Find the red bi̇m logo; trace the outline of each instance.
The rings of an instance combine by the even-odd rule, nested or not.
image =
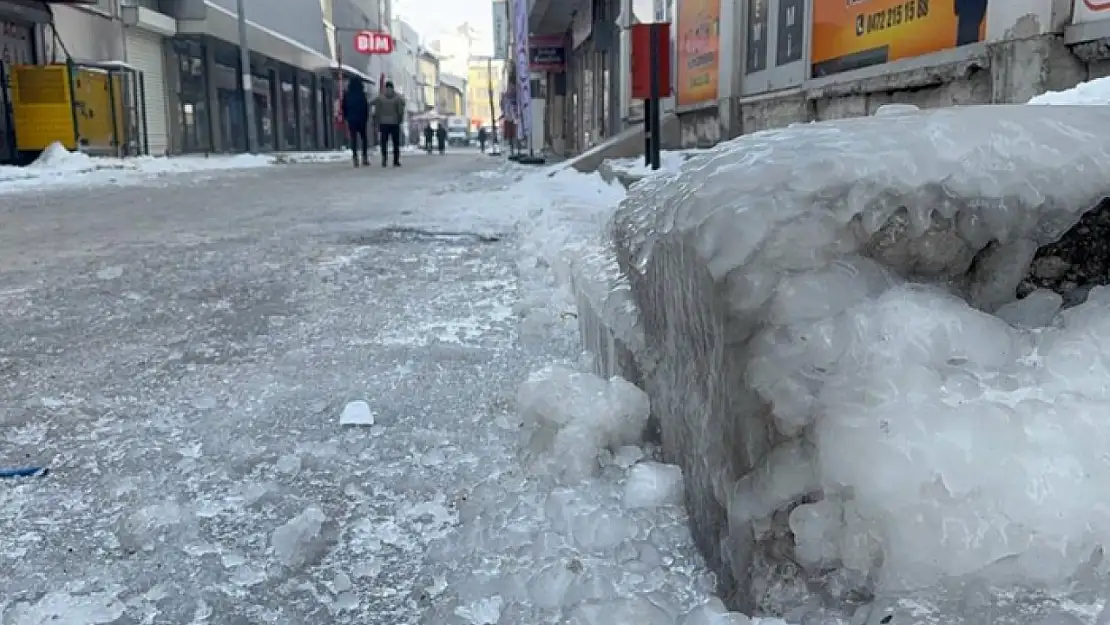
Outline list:
[[[384,32],[372,31],[361,31],[355,34],[354,44],[356,51],[361,54],[370,55],[391,54],[394,50],[394,41],[390,34]]]

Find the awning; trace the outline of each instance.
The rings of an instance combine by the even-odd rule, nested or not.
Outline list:
[[[365,73],[346,64],[338,65],[338,70],[342,72],[346,78],[356,78],[372,85],[377,85],[377,81]],[[337,63],[333,60],[327,68],[319,68],[314,71],[319,74],[334,73],[337,68]]]
[[[331,68],[334,62],[331,58],[288,37],[252,22],[247,19],[248,37],[252,51],[291,66],[310,71]],[[204,20],[178,20],[178,33],[183,34],[207,35],[235,45],[239,44],[237,14],[206,0],[205,4],[206,8]]]

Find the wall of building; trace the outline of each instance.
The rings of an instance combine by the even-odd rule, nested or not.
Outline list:
[[[281,0],[281,10],[275,10],[273,0],[246,0],[245,5],[246,14],[249,20],[261,26],[274,31],[292,39],[303,45],[323,54],[331,54],[324,25],[324,8],[319,0]],[[215,4],[233,13],[237,12],[237,0],[210,0]],[[338,19],[340,7],[335,6]],[[335,0],[337,6],[340,0]]]
[[[704,146],[741,134],[794,123],[871,114],[885,103],[903,103],[926,107],[984,103],[1019,103],[1047,90],[1067,88],[1088,77],[1089,69],[1064,46],[1062,32],[1070,16],[1070,0],[992,0],[989,5],[983,41],[920,56],[818,78],[811,78],[808,60],[812,42],[807,32],[804,61],[791,67],[771,67],[758,72],[748,72],[746,36],[749,17],[738,10],[734,1],[722,5],[718,97],[693,106],[678,106],[682,147]],[[779,0],[770,0],[768,12],[775,17]],[[805,23],[808,30],[811,19],[807,13]],[[681,34],[681,22],[675,28]]]
[[[407,108],[410,115],[422,112],[419,96],[420,91],[417,80],[417,53],[419,45],[419,36],[415,29],[410,25],[402,20],[393,20],[392,31],[395,42],[395,51],[389,58],[390,62],[389,77],[394,83],[396,89],[400,91],[406,98]]]
[[[109,0],[102,0],[98,5],[88,6],[72,6],[56,5],[53,9],[57,39],[52,35],[48,26],[45,37],[47,61],[64,61],[67,53],[74,59],[80,61],[124,61],[123,31],[122,23],[112,18],[114,3]]]

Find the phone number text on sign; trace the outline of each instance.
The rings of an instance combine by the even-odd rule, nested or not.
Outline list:
[[[928,17],[930,0],[907,0],[906,2],[878,11],[870,13],[861,13],[855,17],[856,36],[863,36],[885,30]]]

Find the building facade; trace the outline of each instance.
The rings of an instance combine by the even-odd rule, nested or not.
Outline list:
[[[430,50],[422,47],[417,52],[417,71],[418,101],[422,107],[421,114],[435,113],[437,104],[437,88],[439,84],[440,69],[438,56]]]
[[[504,60],[488,58],[473,58],[469,65],[467,85],[467,92],[468,114],[471,120],[472,127],[490,127],[495,123],[499,115],[496,105],[503,90],[502,82],[504,67]]]
[[[439,84],[437,88],[437,109],[441,115],[462,116],[468,116],[467,87],[467,81],[465,77],[441,71]]]
[[[347,138],[336,114],[341,82],[361,79],[373,94],[392,67],[392,58],[359,55],[354,48],[355,30],[389,30],[390,0],[283,0],[281,10],[275,11],[270,0],[246,0],[250,65],[245,73],[239,64],[237,0],[88,0],[82,4],[66,3],[54,7],[52,17],[27,0],[0,0],[0,42],[4,50],[0,71],[15,64],[77,63],[128,69],[137,78],[126,89],[143,114],[132,118],[127,137],[142,137],[142,150],[153,155],[199,152],[234,152],[248,149],[243,75],[249,76],[260,150],[309,150],[338,148]],[[0,146],[10,146],[11,124],[0,114]],[[9,147],[0,148],[0,161],[12,160]]]

